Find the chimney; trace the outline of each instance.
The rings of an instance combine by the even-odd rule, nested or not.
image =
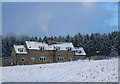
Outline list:
[[[51,37],[50,39],[49,37],[47,41],[48,45],[51,45],[52,43]]]

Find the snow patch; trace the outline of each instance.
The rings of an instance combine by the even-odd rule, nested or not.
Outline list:
[[[1,70],[2,68],[3,80],[1,81],[6,82],[118,82],[118,59],[114,59],[116,58],[109,60],[90,60],[81,60],[68,62],[60,63],[43,64],[31,65],[24,65],[4,67],[0,67]]]

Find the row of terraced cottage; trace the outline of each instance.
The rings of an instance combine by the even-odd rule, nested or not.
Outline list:
[[[74,45],[70,42],[54,42],[48,41],[48,43],[40,42],[27,41],[26,40],[25,45],[14,45],[14,47],[11,54],[11,58],[10,58],[8,63],[3,62],[3,65],[9,65],[7,64],[12,65],[10,64],[15,65],[27,65],[36,64],[51,63],[61,62],[72,61],[80,59],[84,59],[86,56],[86,54],[83,48],[81,47],[77,47],[77,48],[73,46]]]

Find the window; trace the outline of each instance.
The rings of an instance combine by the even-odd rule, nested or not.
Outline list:
[[[55,50],[58,51],[60,50],[60,47],[54,47]]]
[[[46,58],[44,56],[43,60],[45,61]]]
[[[19,53],[20,52],[23,52],[24,49],[22,48],[18,48]]]
[[[61,59],[62,60],[64,60],[63,56]]]
[[[58,57],[58,61],[63,61],[64,59],[64,57]]]
[[[66,47],[67,50],[70,51],[73,49],[70,47]]]
[[[42,47],[42,50],[44,50],[44,47]]]
[[[39,47],[40,50],[42,50],[42,47]]]
[[[5,58],[3,59],[7,60],[9,59]]]
[[[40,61],[42,62],[46,61],[46,57],[40,57]]]
[[[81,50],[77,50],[74,52],[78,53],[81,53]]]
[[[36,60],[34,59],[36,58],[32,57],[31,60],[33,62]]]
[[[40,62],[42,60],[41,56],[40,58]]]
[[[39,46],[40,51],[41,50],[44,50],[44,47]]]
[[[25,58],[22,58],[21,61],[24,62],[25,60]]]
[[[60,58],[58,56],[58,62]]]
[[[81,53],[81,50],[79,50],[78,53]]]
[[[69,58],[69,61],[72,61],[72,58]]]

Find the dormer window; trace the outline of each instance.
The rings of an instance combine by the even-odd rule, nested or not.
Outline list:
[[[60,47],[54,47],[55,50],[58,51],[60,50]]]
[[[66,47],[67,50],[70,51],[73,49],[70,47]]]
[[[44,50],[44,47],[40,46],[39,47],[40,50]]]
[[[23,52],[25,50],[22,48],[18,48],[19,53],[20,52]]]
[[[78,53],[81,53],[81,50],[79,50]]]
[[[83,51],[79,50],[74,51],[77,53],[81,53]]]

